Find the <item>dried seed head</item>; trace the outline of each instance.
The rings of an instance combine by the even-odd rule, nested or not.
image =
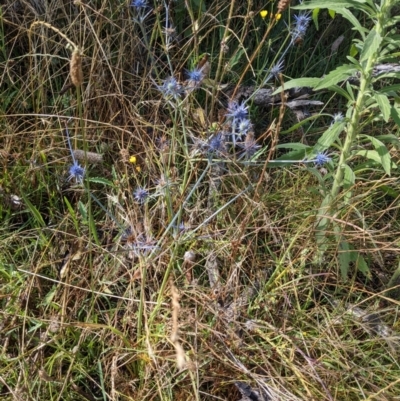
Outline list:
[[[89,163],[93,164],[97,164],[102,163],[103,159],[103,155],[98,153],[92,152],[86,152],[82,150],[78,149],[73,151],[73,155],[76,160],[81,161],[86,161]]]
[[[70,62],[70,70],[71,80],[74,86],[76,87],[80,86],[83,82],[82,61],[81,55],[79,50],[75,49],[72,54],[72,56]]]
[[[290,4],[290,0],[280,0],[277,7],[277,14],[279,14],[286,10],[286,9],[289,5]]]

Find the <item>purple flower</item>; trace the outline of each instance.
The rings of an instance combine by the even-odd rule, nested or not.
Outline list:
[[[195,68],[194,70],[190,71],[187,72],[188,79],[197,85],[201,84],[202,80],[204,79],[204,75],[201,69]]]
[[[76,181],[76,182],[81,183],[83,182],[83,178],[85,173],[85,169],[81,166],[79,164],[75,159],[73,163],[73,164],[69,169],[69,174],[70,174],[68,178],[69,181],[73,179],[77,180]]]
[[[277,80],[279,80],[279,74],[281,74],[283,70],[284,64],[284,63],[283,59],[281,59],[272,67],[270,69],[267,76],[264,81],[264,85],[266,83],[273,77]]]
[[[131,2],[131,6],[137,10],[140,11],[138,10],[144,9],[148,7],[147,0],[134,0]]]
[[[158,88],[166,98],[174,97],[172,98],[178,98],[182,91],[182,87],[174,77],[170,77],[165,80],[161,86],[158,86]]]
[[[239,137],[244,136],[251,130],[252,126],[251,121],[248,119],[242,119],[238,124],[237,128],[238,130],[238,135],[241,136]]]
[[[244,105],[246,104],[243,102],[240,104],[235,101],[230,101],[232,102],[229,102],[226,115],[228,118],[232,118],[234,121],[246,119],[248,116],[248,107]]]
[[[135,199],[138,203],[143,204],[147,199],[149,195],[149,193],[145,188],[139,187],[133,192],[133,194]]]
[[[301,39],[303,39],[306,33],[308,27],[311,20],[310,16],[308,12],[303,12],[305,13],[301,13],[298,15],[294,15],[295,24],[291,32],[292,40],[292,44],[296,42],[296,40]]]
[[[223,133],[219,132],[210,138],[207,145],[209,153],[224,153],[226,149],[225,138]]]
[[[69,175],[68,179],[69,181],[73,179],[77,182],[81,184],[83,180],[85,173],[85,168],[82,167],[76,160],[73,153],[70,139],[69,132],[67,124],[66,125],[66,133],[68,145],[73,162],[72,166],[70,166],[69,171]]]
[[[331,159],[326,153],[327,152],[319,152],[315,157],[315,158],[310,161],[313,162],[314,162],[317,167],[321,167],[327,163],[328,163],[332,160]]]

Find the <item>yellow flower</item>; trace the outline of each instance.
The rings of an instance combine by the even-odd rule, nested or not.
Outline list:
[[[135,164],[136,164],[137,159],[136,158],[135,156],[131,156],[129,160],[130,163]]]
[[[260,11],[260,16],[264,19],[265,19],[268,13],[268,12],[267,10],[264,10]]]
[[[280,20],[282,16],[282,14],[281,13],[277,13],[275,16],[276,21],[277,20]]]
[[[140,173],[141,172],[141,168],[142,167],[138,166],[136,167],[136,171]]]

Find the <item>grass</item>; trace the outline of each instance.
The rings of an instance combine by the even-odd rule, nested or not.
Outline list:
[[[314,145],[331,122],[331,115],[345,111],[344,101],[324,90],[311,96],[325,105],[310,108],[311,118],[303,122],[280,98],[270,107],[248,103],[257,148],[251,159],[245,158],[246,143],[236,147],[212,140],[233,127],[226,117],[229,97],[247,87],[259,90],[266,75],[290,43],[290,31],[296,11],[289,8],[276,18],[273,4],[222,1],[155,4],[136,9],[124,1],[46,2],[36,0],[1,6],[1,45],[0,161],[3,174],[0,179],[0,295],[1,309],[0,396],[6,400],[237,400],[266,391],[270,400],[396,400],[400,391],[398,300],[398,172],[394,168],[390,177],[371,161],[363,162],[355,184],[340,191],[336,204],[346,204],[330,216],[353,251],[346,280],[341,275],[343,255],[350,254],[337,239],[338,231],[326,232],[325,252],[321,258],[315,228],[321,202],[330,190],[338,147],[332,145],[333,161],[322,167],[309,162],[286,163],[288,144]],[[355,33],[339,14],[333,18],[321,10],[318,30],[311,22],[303,41],[284,53],[284,69],[274,84],[305,76],[322,76],[345,62]],[[398,137],[398,128],[392,120],[384,123],[371,121],[362,132],[374,136],[392,132]],[[77,162],[86,169],[82,184],[69,177],[73,161],[67,143],[66,126]],[[162,96],[163,81],[173,76],[186,89],[175,96]],[[188,91],[187,70],[204,65],[204,75],[196,90]],[[329,48],[340,34],[346,37],[334,54]],[[388,147],[393,163],[398,162],[397,147]],[[70,65],[73,49],[82,58]],[[269,13],[265,20],[258,14],[265,6]]]

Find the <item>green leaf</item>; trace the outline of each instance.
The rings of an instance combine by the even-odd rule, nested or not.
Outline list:
[[[284,149],[303,150],[307,150],[312,148],[308,145],[296,142],[294,143],[285,143],[277,145],[276,148]]]
[[[349,21],[353,26],[361,35],[364,40],[366,29],[362,27],[358,19],[345,7],[351,7],[355,8],[359,10],[364,10],[371,14],[371,8],[365,4],[367,2],[363,0],[336,0],[331,2],[324,0],[316,0],[292,7],[292,9],[296,9],[300,10],[320,8],[326,9],[327,8],[340,14]]]
[[[385,122],[389,122],[390,112],[391,106],[389,100],[386,95],[376,92],[375,91],[374,97],[382,113],[383,118]]]
[[[351,94],[347,92],[346,91],[346,90],[341,87],[337,85],[333,85],[328,88],[328,89],[342,96],[351,102],[355,99],[351,96],[353,93],[351,90]]]
[[[75,212],[72,206],[66,197],[64,197],[64,201],[66,205],[70,215],[73,221],[75,228],[75,229],[79,236],[80,229],[79,231],[79,226],[77,217]]]
[[[355,264],[356,269],[362,273],[363,273],[366,278],[370,279],[371,277],[371,273],[368,265],[366,262],[364,257],[358,252],[353,252],[353,258],[351,258],[355,260],[352,260]]]
[[[385,144],[376,138],[368,135],[362,135],[361,137],[367,138],[371,142],[378,154],[380,158],[382,167],[383,167],[386,173],[390,176],[391,164],[391,159],[390,154]]]
[[[315,26],[318,32],[319,29],[318,18],[318,17],[320,10],[319,8],[315,8],[312,13],[312,18]]]
[[[388,153],[389,160],[386,158],[388,157],[382,158],[378,151],[374,150],[361,150],[354,153],[355,156],[361,156],[373,161],[382,166],[387,174],[390,175],[391,165],[390,155]]]
[[[400,113],[398,108],[393,106],[392,108],[391,106],[391,116],[396,124],[400,127]]]
[[[23,196],[24,202],[32,214],[38,226],[43,228],[46,227],[46,223],[45,223],[43,218],[41,214],[37,208],[33,205],[27,197]]]
[[[318,85],[318,84],[321,80],[321,78],[297,78],[284,83],[284,87],[280,87],[274,91],[272,95],[275,95],[280,93],[284,90],[286,90],[299,87],[309,87],[313,88]]]
[[[337,139],[339,135],[343,130],[346,125],[346,121],[341,121],[343,122],[339,122],[335,123],[328,128],[322,135],[318,140],[316,144],[313,149],[313,152],[317,153],[325,150],[329,148]]]
[[[334,19],[336,14],[337,13],[333,10],[329,9],[328,12],[331,18]]]
[[[352,57],[354,57],[358,54],[358,50],[357,46],[353,43],[350,48],[350,56]]]
[[[80,201],[78,203],[78,208],[82,217],[87,224],[88,219],[88,215],[86,206]]]
[[[367,60],[376,53],[380,46],[382,41],[382,38],[380,34],[374,29],[372,29],[369,33],[364,43],[362,52],[360,56],[360,62],[366,61]]]
[[[325,1],[327,0],[312,0],[302,4],[295,6],[293,6],[292,9],[299,9],[297,10],[306,9],[322,8],[335,9],[338,7],[349,7],[360,8],[359,6],[366,3],[366,0],[337,0],[330,2]]]
[[[91,177],[87,180],[91,183],[95,183],[107,185],[107,186],[114,187],[114,186],[113,182],[104,178],[100,177]]]
[[[319,83],[315,87],[314,85],[315,90],[320,90],[329,87],[345,80],[352,76],[357,70],[354,65],[348,64],[340,66],[326,75],[325,77],[321,79]]]
[[[400,147],[400,140],[396,135],[392,134],[383,134],[385,135],[380,135],[376,137],[376,138],[384,143],[390,143],[396,146]]]

